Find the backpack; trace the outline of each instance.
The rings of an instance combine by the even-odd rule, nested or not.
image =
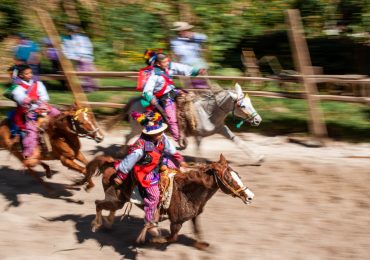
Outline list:
[[[175,84],[174,83],[171,78],[167,77],[169,76],[167,75],[161,71],[156,69],[154,66],[147,66],[147,67],[140,69],[139,72],[136,90],[141,91],[142,91],[144,87],[152,73],[154,71],[156,75],[162,76],[163,77],[165,82],[161,90],[156,93],[155,95],[157,98],[161,97],[167,88],[168,84],[169,85]]]
[[[136,90],[138,91],[142,91],[145,85],[148,80],[154,69],[154,67],[152,66],[148,66],[139,70],[137,83]]]

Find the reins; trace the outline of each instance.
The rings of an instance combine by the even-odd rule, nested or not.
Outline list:
[[[240,192],[245,190],[249,188],[246,186],[240,187],[240,188],[236,190],[232,187],[224,180],[223,181],[223,177],[227,169],[227,167],[223,170],[222,174],[222,178],[219,177],[217,173],[213,173],[217,185],[221,190],[220,184],[219,186],[219,181],[230,191],[235,195],[232,195],[232,196],[240,198],[242,198],[243,197],[239,194]]]

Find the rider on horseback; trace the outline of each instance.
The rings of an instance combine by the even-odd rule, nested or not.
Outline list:
[[[151,105],[157,108],[161,113],[162,107],[164,110],[166,122],[169,124],[171,135],[177,143],[180,139],[180,134],[178,126],[176,109],[175,98],[183,92],[177,89],[176,89],[172,80],[172,76],[175,75],[194,76],[205,73],[205,69],[196,69],[190,66],[183,64],[171,62],[166,54],[162,53],[157,53],[153,51],[148,51],[144,54],[147,58],[147,64],[153,68],[143,87],[143,95],[142,105],[145,107]]]
[[[124,159],[116,163],[117,175],[114,180],[117,185],[120,185],[127,177],[130,171],[132,171],[139,184],[139,188],[144,192],[144,201],[145,221],[148,226],[155,227],[156,219],[155,214],[159,201],[160,193],[158,185],[159,179],[159,169],[161,165],[166,164],[170,168],[177,168],[180,166],[186,166],[182,156],[176,151],[175,147],[170,141],[164,133],[167,126],[163,121],[161,115],[156,112],[150,111],[143,114],[134,112],[132,117],[144,126],[141,137],[135,143],[130,146],[128,154]]]
[[[60,111],[48,104],[49,97],[46,88],[42,82],[33,80],[33,75],[31,67],[27,65],[20,65],[16,68],[18,72],[17,72],[20,82],[12,87],[9,97],[17,103],[17,107],[12,119],[15,124],[25,133],[24,137],[22,138],[23,152],[24,159],[29,159],[33,156],[34,150],[38,143],[38,133],[37,120],[40,115],[43,116],[47,115],[50,117],[55,117],[60,114]]]

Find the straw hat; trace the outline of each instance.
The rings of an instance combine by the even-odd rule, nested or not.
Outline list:
[[[173,23],[174,28],[173,28],[170,30],[177,31],[181,31],[188,30],[194,27],[195,26],[188,24],[190,23],[178,21]]]

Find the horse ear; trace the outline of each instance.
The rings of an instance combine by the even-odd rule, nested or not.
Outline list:
[[[225,158],[221,152],[219,162],[224,165],[227,165],[227,162]]]
[[[244,97],[244,95],[241,87],[237,82],[235,85],[235,90],[238,96],[238,98]]]

